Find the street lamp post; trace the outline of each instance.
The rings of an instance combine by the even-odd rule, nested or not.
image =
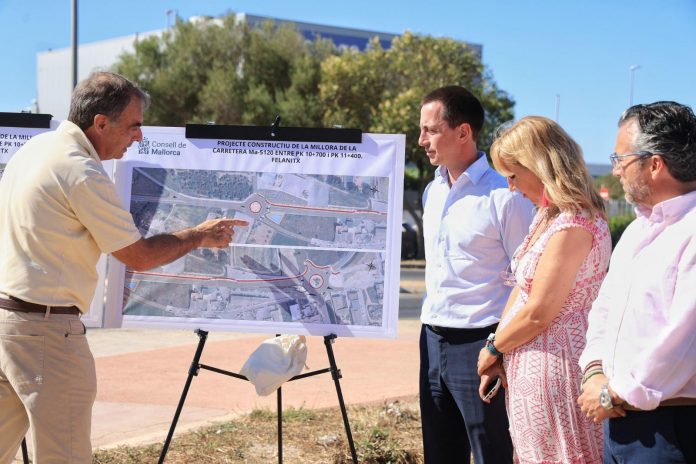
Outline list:
[[[636,70],[640,69],[640,65],[631,65],[629,68],[629,107],[633,106],[634,81],[634,74]]]
[[[170,29],[171,25],[171,21],[170,19],[171,15],[175,13],[177,11],[173,9],[168,9],[165,11],[166,19],[166,28],[167,30]]]
[[[72,39],[71,43],[72,59],[72,87],[75,88],[78,80],[78,4],[77,0],[71,0],[71,25]]]

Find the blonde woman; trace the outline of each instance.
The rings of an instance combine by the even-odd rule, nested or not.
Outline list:
[[[496,333],[492,334],[479,356],[480,393],[483,401],[490,401],[485,393],[496,376],[500,376],[507,387],[506,396],[511,435],[517,461],[524,463],[600,463],[602,459],[602,429],[582,414],[576,401],[580,394],[582,374],[577,361],[584,348],[588,314],[607,269],[612,248],[602,200],[594,187],[583,160],[581,149],[558,124],[544,117],[525,117],[501,133],[490,149],[495,169],[507,176],[510,189],[517,190],[537,205],[538,210],[528,235],[513,257],[510,272],[501,276],[514,286]]]

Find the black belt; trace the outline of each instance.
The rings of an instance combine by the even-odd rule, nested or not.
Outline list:
[[[26,313],[46,313],[47,311],[54,314],[67,314],[80,316],[81,312],[77,306],[51,306],[32,303],[24,301],[15,297],[9,296],[9,298],[0,297],[0,307],[8,310]]]
[[[696,398],[677,397],[679,398],[672,398],[661,401],[657,408],[664,407],[681,407],[688,406],[686,407],[696,406]],[[652,410],[643,410],[634,407],[627,403],[621,405],[624,409],[628,411],[641,412],[649,412]]]
[[[479,335],[486,337],[497,329],[497,324],[495,324],[490,326],[481,328],[457,328],[437,326],[431,325],[427,325],[428,328],[437,334],[445,336],[448,335],[461,335],[466,334],[474,337]]]

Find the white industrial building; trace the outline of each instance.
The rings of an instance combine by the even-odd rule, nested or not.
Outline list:
[[[37,102],[35,110],[41,113],[50,114],[55,118],[61,120],[67,118],[72,87],[72,52],[70,47],[40,52],[37,56]],[[318,35],[332,40],[338,47],[354,47],[363,50],[370,39],[376,36],[384,48],[388,48],[396,34],[392,34],[366,30],[347,28],[284,20],[276,18],[251,15],[238,12],[237,17],[253,26],[269,20],[279,24],[286,23],[294,24],[297,28],[308,40],[312,40]],[[86,44],[80,44],[78,50],[78,80],[82,80],[92,72],[98,70],[108,70],[123,53],[133,53],[136,41],[155,35],[161,35],[164,30],[145,32]],[[480,58],[482,51],[481,44],[468,44]],[[193,17],[190,21],[201,21],[202,17]]]

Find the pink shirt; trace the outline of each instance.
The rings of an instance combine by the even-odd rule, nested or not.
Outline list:
[[[580,359],[582,369],[592,360],[601,360],[611,388],[622,398],[635,407],[646,410],[655,409],[662,400],[679,397],[696,398],[696,191],[667,200],[654,206],[652,210],[636,208],[637,219],[627,227],[611,258],[609,271],[590,312],[586,347]]]

